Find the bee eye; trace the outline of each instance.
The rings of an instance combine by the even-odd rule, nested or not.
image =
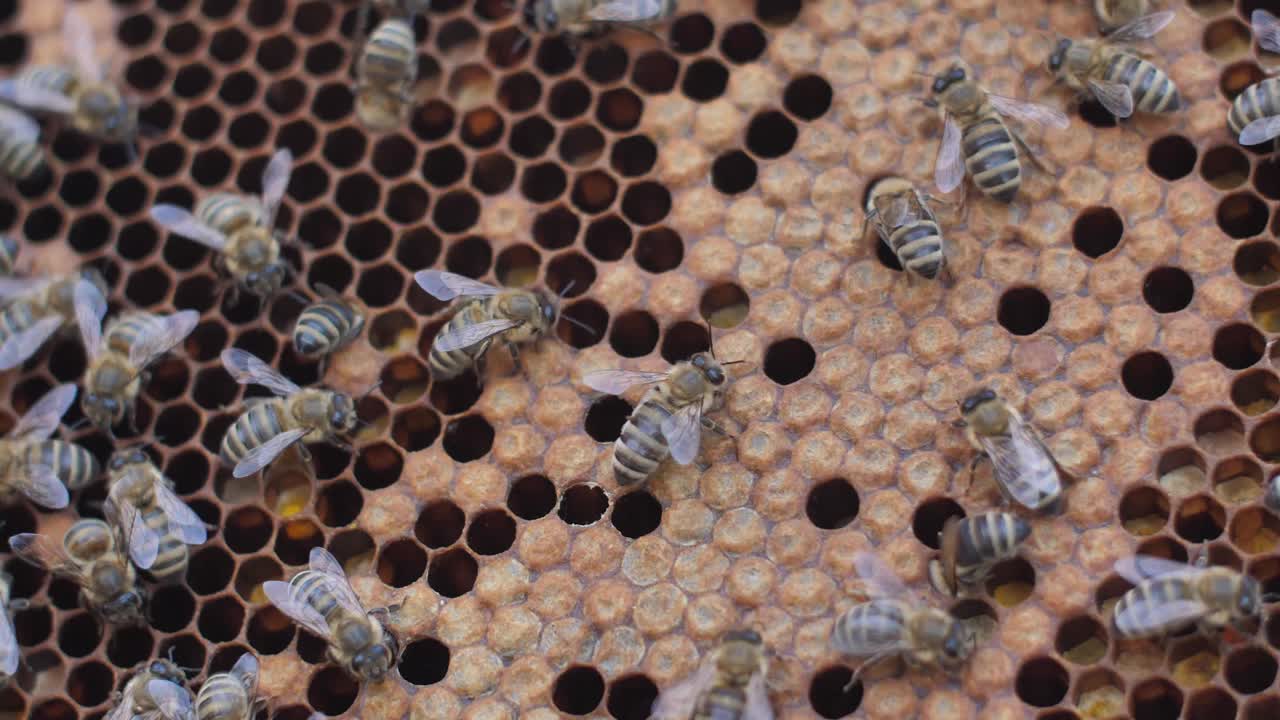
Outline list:
[[[707,378],[713,383],[717,385],[723,383],[725,378],[722,370],[718,368],[712,368],[707,371]]]

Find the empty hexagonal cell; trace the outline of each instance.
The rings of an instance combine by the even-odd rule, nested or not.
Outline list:
[[[1243,419],[1231,411],[1219,409],[1203,414],[1195,422],[1193,429],[1197,446],[1208,453],[1219,455],[1226,455],[1245,448]]]
[[[755,183],[758,176],[758,170],[757,163],[746,153],[736,149],[724,152],[715,159],[711,168],[711,176],[713,187],[725,195],[735,195],[749,190]]]
[[[1160,531],[1168,521],[1170,510],[1170,504],[1167,496],[1160,489],[1149,486],[1138,486],[1127,491],[1121,499],[1119,510],[1119,518],[1124,529],[1133,535],[1148,536]]]
[[[1255,370],[1240,375],[1233,381],[1231,391],[1232,402],[1247,416],[1263,415],[1274,407],[1280,399],[1280,379],[1270,370]]]
[[[1254,323],[1267,332],[1280,332],[1280,291],[1272,289],[1256,294],[1250,306],[1250,316]]]
[[[148,628],[134,626],[113,629],[111,641],[106,645],[106,652],[108,660],[114,667],[125,670],[132,670],[141,662],[152,655],[155,645],[152,631]],[[32,664],[31,658],[27,658],[28,664]]]
[[[307,689],[307,702],[314,709],[326,715],[333,716],[341,715],[353,705],[359,692],[359,683],[340,667],[329,665],[318,670],[310,679]]]
[[[202,637],[212,642],[227,642],[235,639],[239,634],[245,619],[245,609],[243,604],[232,596],[225,596],[209,601],[201,607],[197,620],[197,627]]]
[[[819,529],[830,530],[842,528],[854,521],[858,514],[860,503],[858,493],[851,484],[843,478],[832,478],[815,484],[809,491],[805,505],[806,516]]]
[[[250,506],[234,509],[227,517],[223,532],[223,536],[229,548],[240,554],[252,553],[264,547],[269,540],[274,528],[271,516],[261,508]]]
[[[1181,179],[1192,172],[1196,165],[1197,153],[1195,146],[1185,137],[1178,135],[1169,135],[1152,142],[1148,150],[1148,167],[1152,173],[1166,180],[1172,181]]]
[[[1024,662],[1018,671],[1015,681],[1015,690],[1018,696],[1024,703],[1036,707],[1051,707],[1059,703],[1066,695],[1069,685],[1069,676],[1065,668],[1051,657],[1039,657]]]
[[[435,684],[444,679],[448,672],[451,656],[449,649],[445,644],[431,637],[417,638],[406,645],[398,664],[399,672],[403,678],[414,685],[423,686]]]
[[[1143,400],[1155,400],[1167,393],[1172,386],[1174,378],[1173,368],[1163,354],[1149,351],[1136,354],[1127,359],[1121,369],[1122,382],[1127,392],[1134,397]]]
[[[397,588],[405,587],[419,580],[426,571],[428,557],[426,551],[412,539],[399,539],[383,545],[377,554],[376,572],[380,580],[386,585]]]
[[[780,385],[788,385],[803,379],[813,370],[816,362],[816,353],[809,343],[799,338],[793,338],[772,343],[766,350],[764,360],[764,372],[769,379]]]
[[[1263,200],[1253,193],[1245,191],[1232,194],[1223,198],[1219,204],[1216,216],[1219,227],[1228,235],[1234,238],[1248,238],[1259,234],[1266,228],[1270,213]]]
[[[1207,495],[1197,495],[1182,501],[1173,517],[1173,525],[1178,536],[1191,543],[1200,543],[1215,539],[1222,534],[1226,523],[1226,514],[1222,505],[1215,499]]]
[[[584,666],[572,666],[561,673],[554,681],[551,692],[552,701],[559,710],[570,715],[588,715],[603,701],[605,688],[604,679],[594,667]]]
[[[283,525],[277,535],[275,546],[275,554],[282,562],[293,566],[304,565],[307,561],[311,549],[322,546],[324,538],[320,528],[310,520],[304,518],[291,521]]]
[[[1001,296],[997,311],[997,319],[1000,325],[1013,334],[1021,336],[1030,335],[1042,328],[1049,321],[1050,311],[1050,301],[1039,289],[1032,287],[1021,287],[1008,290]]]
[[[584,428],[589,435],[598,442],[611,443],[619,437],[623,426],[632,412],[632,405],[622,398],[611,396],[602,396],[593,401],[584,418]]]
[[[89,661],[76,666],[68,674],[66,687],[67,693],[76,703],[84,707],[94,707],[106,701],[113,689],[114,681],[114,676],[111,669],[106,664],[96,661]]]
[[[1269,463],[1280,462],[1280,417],[1271,416],[1265,419],[1256,425],[1251,432],[1249,440],[1249,447],[1260,460]]]
[[[834,666],[816,672],[810,682],[808,692],[808,701],[813,711],[823,718],[841,718],[850,716],[858,710],[863,696],[863,684],[860,680],[850,685],[854,674],[851,668],[843,666]]]
[[[635,263],[641,268],[655,274],[670,271],[679,266],[683,259],[684,248],[682,239],[678,233],[668,228],[660,227],[643,231],[638,237],[634,254]]]
[[[1228,685],[1237,692],[1243,694],[1255,694],[1272,688],[1277,674],[1277,662],[1274,655],[1264,647],[1254,646],[1247,646],[1232,650],[1225,660],[1223,673]]]
[[[965,511],[957,502],[949,498],[942,497],[928,500],[917,506],[913,516],[912,527],[915,537],[926,546],[935,550],[940,548],[940,534],[946,522],[953,517],[960,518],[965,517]]]
[[[11,605],[15,640],[21,647],[31,647],[41,644],[49,638],[53,630],[51,608],[47,606],[29,606],[23,610],[16,610]],[[20,597],[15,591],[15,586],[11,585],[12,598],[16,599]]]
[[[427,504],[421,512],[415,526],[415,537],[428,548],[442,548],[450,546],[461,537],[466,519],[465,513],[455,504],[447,500],[439,500]]]
[[[443,446],[447,454],[457,462],[469,462],[486,456],[492,447],[494,435],[494,429],[482,415],[468,415],[450,421],[444,431]]]
[[[86,611],[82,611],[62,620],[58,629],[57,638],[57,645],[59,650],[66,655],[73,658],[85,657],[94,651],[101,641],[103,630],[101,624],[93,615]]]
[[[384,366],[380,378],[382,383],[380,388],[385,397],[396,403],[407,403],[416,400],[426,392],[430,379],[427,367],[417,358],[407,355],[393,359]]]
[[[585,246],[588,252],[598,260],[609,261],[615,261],[621,259],[630,247],[632,242],[632,231],[629,225],[620,218],[614,215],[609,215],[595,220],[588,226],[585,236]]]
[[[1267,720],[1271,718],[1280,717],[1280,698],[1263,696],[1249,699],[1244,705],[1240,720]]]
[[[1237,147],[1227,145],[1211,148],[1203,156],[1200,166],[1200,172],[1203,179],[1215,188],[1222,190],[1232,189],[1242,184],[1249,179],[1250,167],[1248,158]]]
[[[454,548],[435,555],[431,559],[427,574],[427,581],[430,587],[442,596],[449,598],[458,597],[470,591],[474,585],[478,570],[478,562],[463,548]]]
[[[235,567],[235,562],[226,550],[217,546],[205,546],[191,553],[188,567],[198,567],[200,572],[188,572],[187,583],[193,591],[201,595],[208,595],[220,591],[230,583]]]
[[[689,65],[686,69],[681,85],[682,92],[691,99],[697,102],[706,102],[721,96],[724,92],[728,81],[729,71],[724,65],[713,59],[701,59]]]
[[[512,483],[507,499],[507,507],[517,517],[527,520],[535,520],[548,514],[555,508],[557,500],[555,486],[546,476],[537,474],[523,476]]]
[[[1110,622],[1111,611],[1118,600],[1134,586],[1123,578],[1116,575],[1112,575],[1106,578],[1097,585],[1094,594],[1094,600],[1095,608],[1101,617]]]
[[[398,446],[409,452],[414,452],[430,447],[441,432],[441,423],[438,415],[426,407],[414,407],[397,414],[392,429],[392,438]]]
[[[1167,680],[1160,678],[1152,678],[1136,684],[1131,693],[1129,703],[1131,716],[1136,720],[1173,720],[1181,714],[1184,697],[1182,691]]]
[[[501,509],[493,509],[480,512],[472,518],[466,532],[467,546],[478,555],[487,556],[498,555],[509,549],[514,542],[516,534],[516,523],[506,511]]]
[[[1239,278],[1250,285],[1261,286],[1269,285],[1280,278],[1280,246],[1269,240],[1258,240],[1242,244],[1236,251],[1233,268]],[[1259,319],[1255,313],[1254,320],[1260,324]],[[1261,309],[1264,313],[1267,309],[1265,305]]]
[[[559,516],[564,522],[574,525],[592,525],[602,517],[608,508],[609,500],[603,489],[593,484],[584,483],[571,486],[565,490],[560,500],[558,512]]]

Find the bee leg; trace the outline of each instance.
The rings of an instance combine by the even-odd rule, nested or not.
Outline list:
[[[513,362],[512,376],[516,376],[523,373],[523,369],[518,346],[514,343],[505,343]]]
[[[1015,130],[1009,127],[1009,134],[1028,158],[1039,170],[1047,174],[1051,173],[1048,168],[1030,148],[1020,134]]]
[[[853,673],[850,679],[842,689],[842,693],[849,693],[859,684],[861,675],[865,670],[883,660],[891,657],[893,653],[889,652],[884,652],[872,656],[866,659]]]
[[[716,422],[704,416],[699,420],[704,429],[722,436],[726,438],[731,438],[735,437]]]

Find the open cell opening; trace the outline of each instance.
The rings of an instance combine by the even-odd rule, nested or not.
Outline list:
[[[1099,662],[1105,657],[1108,647],[1108,635],[1106,627],[1097,619],[1090,615],[1081,615],[1062,622],[1059,626],[1055,640],[1055,648],[1058,653],[1070,662],[1079,665],[1089,665]]]
[[[1163,529],[1169,518],[1171,509],[1168,497],[1160,489],[1150,486],[1139,486],[1129,490],[1122,496],[1119,507],[1119,517],[1123,528],[1131,534],[1138,536],[1150,536]]]
[[[507,496],[507,507],[514,515],[525,520],[535,520],[547,515],[555,508],[557,499],[555,485],[544,475],[533,474],[518,478],[512,485]]]
[[[1148,152],[1148,167],[1154,174],[1168,181],[1180,180],[1194,170],[1197,159],[1196,147],[1186,138],[1179,135],[1170,135],[1157,140],[1150,145]]]
[[[66,690],[71,699],[83,707],[92,707],[100,704],[107,700],[113,688],[113,673],[108,666],[100,662],[91,661],[77,666],[67,676]]]
[[[1018,671],[1015,681],[1015,690],[1019,698],[1025,703],[1034,707],[1051,707],[1061,702],[1066,695],[1069,685],[1069,676],[1067,670],[1053,658],[1047,657],[1033,658],[1022,664]]]
[[[1241,456],[1224,460],[1218,463],[1213,472],[1213,489],[1215,496],[1225,503],[1233,505],[1243,504],[1255,501],[1263,495],[1263,474],[1261,466],[1250,456]]]
[[[1271,410],[1280,400],[1280,379],[1270,370],[1258,369],[1240,375],[1232,382],[1231,395],[1233,403],[1247,416],[1261,415]]]
[[[506,511],[499,509],[494,509],[481,512],[473,517],[467,529],[466,538],[468,547],[477,554],[483,556],[491,556],[503,553],[514,543],[516,535],[516,523]]]
[[[667,362],[672,364],[690,359],[694,354],[701,352],[708,352],[711,348],[711,336],[707,327],[701,324],[688,321],[681,321],[670,327],[667,331],[662,343],[660,353]]]
[[[397,414],[392,427],[392,439],[399,446],[409,452],[417,452],[431,446],[439,435],[441,430],[441,423],[438,415],[426,407],[414,407]]]
[[[58,629],[57,645],[59,650],[69,657],[76,658],[85,657],[94,651],[101,641],[103,632],[101,625],[93,615],[87,612],[80,612],[62,620]]]
[[[1200,176],[1213,187],[1220,190],[1230,190],[1249,180],[1250,164],[1244,153],[1234,146],[1218,146],[1208,150],[1203,156],[1200,165]],[[1258,187],[1264,194],[1273,197]],[[1255,181],[1255,187],[1259,184]]]
[[[1214,336],[1213,347],[1213,358],[1231,370],[1242,370],[1252,366],[1262,359],[1266,346],[1266,341],[1260,332],[1249,324],[1237,323],[1220,328]]]
[[[378,555],[376,570],[378,577],[385,585],[396,588],[405,587],[419,580],[427,569],[427,553],[414,540],[402,539],[384,545]]]
[[[561,519],[568,524],[584,526],[594,524],[602,517],[608,508],[609,500],[604,490],[598,486],[590,484],[577,484],[565,490],[559,503],[558,514]]]
[[[1008,290],[1000,298],[997,314],[997,319],[1001,326],[1014,335],[1023,336],[1031,335],[1043,327],[1047,323],[1050,316],[1050,300],[1039,289],[1032,287],[1021,287]]]
[[[954,517],[959,518],[965,517],[965,511],[957,502],[949,498],[941,497],[928,500],[920,504],[914,512],[912,524],[913,533],[918,540],[929,548],[936,550],[940,548],[940,538],[941,532],[947,521]]]
[[[1239,239],[1251,237],[1259,234],[1265,230],[1270,215],[1269,210],[1260,197],[1248,191],[1227,195],[1218,205],[1216,216],[1219,227],[1231,237]]]
[[[1193,430],[1197,445],[1208,452],[1224,455],[1244,447],[1244,427],[1242,419],[1234,413],[1228,410],[1219,409],[1206,413],[1196,420]],[[1203,460],[1199,459],[1199,465],[1203,473]]]
[[[468,592],[473,588],[478,572],[478,564],[472,556],[461,548],[454,548],[433,557],[428,568],[428,583],[431,588],[446,598],[458,597]]]
[[[439,682],[446,677],[451,659],[449,648],[443,643],[433,638],[428,637],[414,640],[406,645],[398,664],[399,672],[404,679],[417,686],[431,685]]]
[[[657,149],[652,140],[643,135],[633,135],[616,141],[611,151],[610,160],[611,167],[619,174],[625,177],[634,177],[646,174],[653,168],[657,158]]]
[[[785,155],[793,148],[798,135],[798,130],[794,123],[781,112],[768,111],[756,115],[747,127],[746,142],[747,148],[758,157],[767,158],[776,158]]]
[[[307,563],[310,552],[313,548],[322,546],[324,539],[322,531],[315,523],[307,519],[303,518],[294,520],[284,524],[277,535],[275,546],[275,555],[283,562],[291,566],[299,566]]]
[[[354,470],[355,479],[364,489],[377,490],[388,487],[399,479],[404,463],[400,452],[387,443],[379,443],[362,448],[357,457]]]
[[[1180,505],[1174,517],[1174,528],[1179,537],[1193,544],[1210,541],[1220,536],[1225,528],[1226,520],[1225,510],[1219,502],[1206,495],[1197,495],[1186,500]]]
[[[749,190],[755,183],[758,172],[756,162],[748,155],[740,150],[731,150],[717,157],[712,165],[711,172],[713,186],[722,193],[728,195],[735,195]]]
[[[1266,332],[1280,332],[1280,289],[1271,289],[1258,293],[1250,304],[1250,317],[1256,325]],[[1275,365],[1276,352],[1273,346],[1272,355],[1272,364]]]
[[[359,692],[359,684],[342,668],[335,666],[328,666],[321,669],[312,677],[307,689],[307,701],[312,708],[326,715],[337,716],[347,711],[354,703]]]
[[[629,224],[613,214],[593,221],[586,230],[584,245],[589,253],[598,260],[607,261],[616,261],[621,259],[630,248],[632,241],[632,232]]]
[[[615,317],[609,336],[610,345],[620,357],[641,357],[647,355],[656,347],[659,337],[659,327],[657,321],[648,312],[641,310],[634,310]]]
[[[631,78],[632,84],[642,91],[648,94],[660,94],[668,92],[674,87],[680,66],[678,61],[670,54],[662,50],[652,50],[639,56],[634,64]]]
[[[1183,703],[1183,694],[1173,683],[1161,678],[1151,678],[1135,686],[1130,696],[1130,711],[1134,720],[1172,720],[1180,715]]]
[[[633,256],[637,265],[642,269],[655,274],[666,272],[678,268],[683,259],[684,245],[680,236],[676,231],[663,227],[645,230],[639,235]]]
[[[1124,225],[1118,213],[1110,207],[1093,207],[1083,211],[1073,223],[1072,237],[1075,248],[1090,258],[1099,258],[1117,247],[1123,235]]]
[[[245,609],[242,603],[232,596],[226,596],[209,601],[200,608],[197,625],[201,637],[211,642],[219,643],[232,641],[238,636],[245,620]]]
[[[571,194],[572,204],[584,213],[595,214],[602,212],[610,207],[617,195],[618,187],[617,181],[613,177],[603,170],[592,170],[580,175],[574,182]]]
[[[764,372],[769,379],[780,385],[789,385],[807,377],[816,364],[816,352],[808,342],[797,337],[772,343],[766,350],[764,358]]]
[[[842,528],[853,522],[859,512],[859,498],[857,492],[849,482],[842,478],[833,478],[819,483],[810,489],[805,506],[807,517],[818,528],[828,530]]]
[[[556,326],[556,336],[572,347],[580,349],[595,345],[603,339],[609,320],[608,312],[596,300],[584,299],[565,307],[560,314],[560,320]],[[576,322],[570,323],[566,318],[571,318]]]
[[[1267,199],[1273,200],[1280,199],[1280,161],[1272,155],[1258,161],[1253,177],[1253,187]],[[1245,179],[1249,178],[1247,160],[1244,160],[1244,171]],[[1243,161],[1243,154],[1240,155]]]
[[[1280,517],[1261,508],[1255,506],[1241,509],[1232,517],[1229,532],[1229,536],[1233,547],[1247,554],[1260,554],[1272,552],[1280,543]]]
[[[558,153],[562,161],[572,166],[585,166],[594,163],[603,153],[605,138],[599,130],[589,125],[581,125],[567,129],[563,134],[558,145]]]
[[[428,548],[444,548],[453,544],[461,537],[466,519],[465,513],[455,504],[447,500],[440,500],[429,503],[421,512],[415,526],[415,537]]]
[[[1128,358],[1122,367],[1122,382],[1127,392],[1135,398],[1149,401],[1158,399],[1170,390],[1174,379],[1173,369],[1169,362],[1162,354],[1155,352],[1143,352]]]
[[[557,677],[552,688],[552,701],[559,710],[570,715],[585,715],[594,711],[604,698],[605,685],[603,676],[594,667],[574,666],[566,670]]]
[[[859,707],[863,696],[863,683],[859,681],[850,686],[850,682],[853,678],[853,670],[844,666],[836,666],[824,669],[814,674],[808,689],[808,700],[813,711],[823,718],[841,718],[853,715]]]
[[[426,392],[430,377],[426,366],[417,358],[406,355],[395,358],[384,366],[381,376],[381,391],[391,402],[399,404],[411,402],[422,396]]]
[[[1233,263],[1233,268],[1238,277],[1247,284],[1258,286],[1268,285],[1280,278],[1280,246],[1269,240],[1261,240],[1243,244],[1237,249]]]
[[[1024,558],[1015,557],[999,563],[993,567],[986,578],[985,585],[988,594],[1002,607],[1014,607],[1030,597],[1034,590],[1035,582],[1035,570]]]
[[[589,435],[598,442],[611,443],[619,437],[623,426],[632,412],[632,405],[623,399],[615,396],[602,396],[593,401],[585,415],[584,428]]]
[[[644,675],[627,675],[610,682],[606,702],[606,707],[610,715],[617,720],[646,720],[649,716],[649,710],[658,697],[658,689],[654,682]]]

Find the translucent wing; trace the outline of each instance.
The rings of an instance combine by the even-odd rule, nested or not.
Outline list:
[[[245,652],[240,657],[230,671],[230,675],[238,679],[248,692],[251,698],[256,695],[256,690],[259,671],[259,662],[252,652]]]
[[[658,373],[616,370],[602,370],[588,373],[581,378],[587,386],[598,392],[614,395],[620,395],[632,387],[640,385],[657,383],[667,378],[667,373]]]
[[[42,318],[27,329],[8,338],[0,347],[0,370],[9,370],[19,366],[37,352],[44,343],[62,327],[62,318],[55,315]]]
[[[188,690],[168,680],[153,678],[147,682],[147,691],[155,701],[161,718],[165,720],[194,720],[195,716],[191,694]]]
[[[710,688],[715,679],[715,668],[709,657],[706,657],[694,674],[661,693],[652,711],[652,716],[657,720],[686,720],[692,716],[698,700],[704,691]]]
[[[100,349],[102,321],[107,312],[107,303],[100,290],[91,283],[83,279],[76,282],[74,289],[74,308],[84,347],[90,357],[96,357]]]
[[[118,525],[126,530],[129,559],[139,568],[145,570],[153,566],[158,556],[159,545],[162,539],[161,534],[147,525],[142,519],[138,508],[125,497],[125,489],[134,482],[143,480],[129,480],[127,476],[112,486],[109,496],[109,500],[112,510],[118,517]]]
[[[66,552],[61,543],[52,540],[46,536],[30,533],[21,533],[9,537],[10,548],[20,557],[32,564],[60,574],[79,577],[78,565]]]
[[[45,465],[27,465],[13,469],[10,481],[13,487],[35,503],[53,509],[65,508],[69,502],[69,495],[66,487],[56,474],[53,468]]]
[[[960,185],[963,180],[965,171],[961,155],[962,147],[961,143],[962,131],[955,119],[948,114],[944,123],[944,133],[939,145],[935,167],[935,183],[939,191],[943,193],[950,192]]]
[[[1251,16],[1251,22],[1255,36],[1263,49],[1275,53],[1280,53],[1280,19],[1266,10],[1256,9]]]
[[[1261,118],[1249,123],[1242,130],[1239,137],[1240,145],[1257,145],[1271,140],[1280,135],[1280,115]]]
[[[1130,88],[1126,85],[1090,79],[1088,85],[1093,95],[1105,109],[1117,118],[1128,118],[1134,113],[1134,102]]]
[[[463,276],[448,272],[431,270],[424,270],[415,273],[414,277],[416,282],[423,290],[442,301],[448,301],[460,296],[469,296],[474,297],[491,296],[499,292],[497,288]]]
[[[247,454],[235,467],[233,471],[233,477],[240,478],[251,476],[264,468],[282,452],[306,435],[307,429],[294,429],[280,433]]]
[[[273,155],[264,172],[262,183],[263,187],[262,200],[264,209],[266,213],[266,227],[273,227],[277,210],[285,192],[290,178],[293,161],[292,153],[287,149],[281,149]]]
[[[874,597],[881,597],[901,600],[916,601],[915,595],[909,591],[895,573],[882,562],[874,553],[867,551],[855,553],[854,564],[859,577],[865,584],[870,594]]]
[[[309,561],[309,568],[314,572],[322,574],[329,579],[332,592],[341,605],[353,613],[362,614],[367,613],[358,597],[350,585],[345,572],[335,557],[322,548],[317,547],[310,550]]]
[[[42,396],[19,420],[10,434],[10,438],[46,439],[57,429],[62,417],[74,401],[78,388],[72,383],[64,383],[53,388]]]
[[[1142,16],[1118,28],[1107,36],[1107,40],[1116,43],[1127,43],[1151,38],[1169,24],[1175,18],[1175,11],[1163,11]],[[1257,25],[1256,19],[1257,13],[1266,11],[1254,11],[1255,29]]]
[[[1001,437],[980,436],[980,442],[992,462],[995,481],[1016,502],[1028,508],[1035,509],[1045,506],[1046,498],[1059,496],[1061,489],[1061,480],[1050,452],[1025,424],[1013,421],[1009,427],[1009,435]]]
[[[1136,585],[1153,578],[1174,574],[1192,574],[1201,571],[1197,567],[1164,558],[1147,555],[1136,555],[1119,559],[1114,566],[1115,571],[1131,583]]]
[[[199,320],[199,313],[193,310],[185,310],[162,316],[151,316],[151,321],[139,332],[130,348],[129,357],[131,363],[137,368],[144,367],[157,357],[167,352],[180,343],[193,331]]]
[[[203,544],[207,539],[207,530],[204,523],[194,511],[180,498],[173,491],[168,484],[162,481],[155,484],[154,490],[157,503],[166,516],[171,531],[175,532],[184,543],[194,545]]]
[[[885,225],[891,228],[900,226],[910,210],[911,204],[908,198],[903,195],[893,198],[888,208],[882,215]]]
[[[481,342],[490,337],[518,326],[518,321],[504,318],[479,322],[467,326],[446,330],[435,337],[434,348],[442,352],[448,352],[472,346]]]
[[[63,41],[65,50],[70,53],[80,75],[86,78],[101,79],[104,75],[103,66],[95,56],[95,46],[92,29],[81,13],[71,6],[67,6],[64,11],[63,30]]]
[[[228,240],[224,234],[200,222],[189,211],[174,205],[160,204],[152,207],[149,212],[152,220],[165,229],[199,243],[215,250],[224,251]]]
[[[329,627],[322,615],[293,592],[291,583],[279,581],[266,581],[262,586],[264,593],[272,604],[283,613],[313,634],[323,639],[329,639],[331,635]]]
[[[0,608],[0,672],[11,677],[17,672],[20,658],[20,652],[16,637],[15,629],[7,608]]]
[[[746,703],[742,712],[741,720],[774,720],[775,716],[767,694],[766,679],[762,673],[758,672],[753,675],[746,688]]]
[[[700,448],[701,430],[701,402],[695,402],[684,406],[664,419],[660,425],[660,429],[667,441],[672,459],[682,465],[688,465],[696,459]]]
[[[127,691],[121,695],[103,720],[133,720],[135,716],[132,711],[133,703],[132,691]]]
[[[1001,114],[1021,121],[1059,129],[1066,129],[1069,125],[1069,119],[1065,114],[1055,109],[1041,104],[1023,101],[999,95],[988,93],[992,106]]]
[[[260,384],[269,389],[277,395],[286,396],[299,391],[299,387],[252,354],[237,348],[231,348],[223,351],[220,356],[224,367],[235,380],[242,384]]]
[[[36,121],[21,111],[8,107],[0,107],[0,134],[6,135],[22,143],[31,143],[37,141],[39,137],[39,126]]]
[[[0,98],[24,108],[39,112],[45,112],[66,115],[73,113],[75,109],[75,104],[70,98],[58,92],[35,86],[28,82],[20,82],[11,78],[0,82]]]
[[[1190,600],[1182,600],[1168,601],[1145,596],[1136,598],[1114,617],[1115,626],[1176,628],[1197,621],[1208,612],[1208,607],[1202,603]]]
[[[594,6],[587,13],[587,17],[591,20],[599,22],[618,22],[622,23],[651,21],[661,15],[661,0],[612,0]]]
[[[9,300],[30,295],[46,286],[52,281],[48,278],[40,277],[2,277],[0,281],[0,300]]]

